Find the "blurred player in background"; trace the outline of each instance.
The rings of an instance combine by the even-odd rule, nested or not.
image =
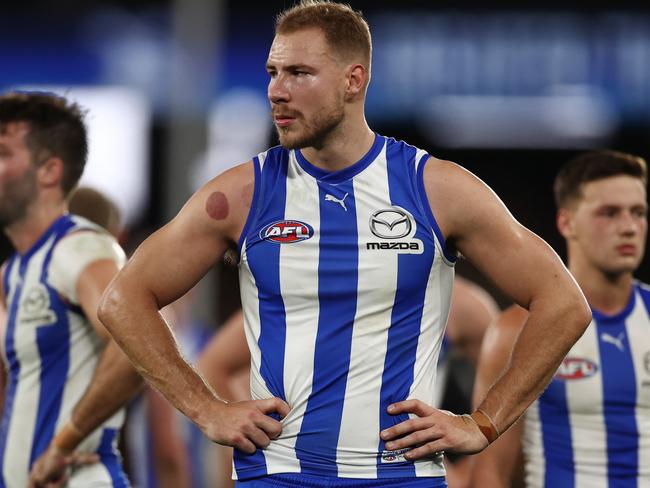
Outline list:
[[[125,467],[134,484],[140,488],[187,488],[211,486],[202,476],[201,469],[204,465],[201,458],[206,457],[195,448],[204,443],[204,438],[198,439],[197,429],[186,421],[161,395],[151,388],[145,388],[142,392],[129,406],[125,427]],[[70,213],[84,217],[107,230],[118,239],[127,233],[121,226],[120,212],[116,204],[100,191],[87,187],[78,187],[71,195],[68,207]],[[188,325],[186,319],[189,315],[192,301],[192,292],[165,308],[166,317],[174,326],[175,331],[181,335],[181,343],[185,344],[189,342],[186,336],[194,337],[195,328]],[[196,350],[203,346],[201,342],[193,345]],[[194,357],[198,352],[190,350],[190,357]]]
[[[557,208],[557,226],[567,245],[568,267],[582,289],[592,309],[593,322],[564,359],[548,388],[526,413],[523,420],[516,423],[495,443],[477,457],[473,477],[475,487],[507,487],[517,478],[517,463],[523,446],[526,485],[532,487],[574,487],[578,488],[650,486],[650,289],[632,278],[644,255],[647,227],[647,167],[644,159],[628,154],[611,151],[597,151],[583,154],[567,163],[557,175],[554,189]],[[514,306],[504,312],[486,334],[477,377],[475,399],[477,404],[505,367],[528,314],[522,307]]]
[[[68,206],[69,212],[72,214],[81,216],[100,226],[105,229],[119,241],[121,241],[120,237],[123,231],[121,224],[121,219],[120,212],[117,206],[114,202],[101,192],[93,188],[87,187],[79,187],[72,192]]]
[[[113,237],[90,221],[67,214],[67,198],[83,172],[87,154],[86,132],[80,107],[54,95],[35,93],[10,93],[0,97],[0,224],[17,251],[2,266],[1,303],[8,317],[2,331],[3,364],[8,374],[0,436],[0,486],[9,488],[30,486],[61,486],[67,482],[69,487],[105,486],[118,487],[128,486],[116,447],[118,432],[125,416],[121,408],[142,382],[127,359],[111,340],[95,313],[102,292],[124,261],[124,254]]]

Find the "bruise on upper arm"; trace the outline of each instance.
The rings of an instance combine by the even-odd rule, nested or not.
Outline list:
[[[208,182],[191,197],[174,219],[146,239],[136,251],[118,278],[119,289],[131,296],[136,292],[145,301],[153,300],[156,307],[161,308],[177,299],[194,286],[214,264],[221,259],[228,246],[237,241],[246,221],[248,210],[241,198],[242,189],[254,180],[253,162],[249,162],[229,170]]]
[[[220,191],[214,191],[207,198],[205,206],[205,210],[209,217],[215,220],[223,220],[228,217],[229,211],[228,199],[224,193]]]

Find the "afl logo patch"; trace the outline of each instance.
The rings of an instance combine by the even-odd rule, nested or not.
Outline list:
[[[598,367],[595,363],[587,359],[581,358],[565,358],[559,368],[555,376],[556,379],[565,380],[576,380],[590,377],[596,374]]]
[[[309,224],[295,220],[281,220],[268,225],[261,230],[259,235],[262,240],[268,240],[279,243],[293,243],[306,240],[312,237],[314,233],[313,229]]]

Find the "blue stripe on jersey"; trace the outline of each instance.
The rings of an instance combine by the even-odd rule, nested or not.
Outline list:
[[[9,305],[8,310],[8,320],[5,338],[5,353],[9,367],[8,376],[9,381],[5,393],[4,408],[2,422],[0,429],[0,487],[4,488],[3,472],[4,458],[8,433],[12,415],[18,381],[20,374],[20,363],[16,353],[15,344],[16,321],[22,286],[22,280],[19,280],[14,291],[13,299]],[[14,255],[6,268],[5,277],[8,277],[14,265],[17,265],[18,260]],[[5,287],[5,292],[9,288]]]
[[[281,295],[280,278],[280,254],[281,244],[267,240],[255,240],[256,252],[248,254],[248,264],[255,279],[264,279],[264,286],[257,286],[259,297],[260,335],[258,342],[261,353],[261,363],[260,372],[269,390],[274,396],[286,400],[282,373],[272,374],[284,371],[284,360],[286,341],[286,320],[284,302]],[[273,190],[265,217],[269,220],[259,224],[269,224],[292,216],[285,216],[286,198],[286,185],[288,165],[288,151],[270,150],[260,176],[264,182],[259,185]],[[235,449],[234,454],[235,469],[246,473],[246,477],[267,475],[266,462],[262,450],[258,449],[252,454],[247,454]],[[257,200],[261,203],[264,195],[260,195]],[[248,241],[247,246],[252,244]]]
[[[117,429],[104,428],[103,430],[101,440],[97,452],[100,456],[101,463],[105,466],[111,478],[113,488],[129,488],[130,485],[123,471],[122,466],[114,445],[117,434]]]
[[[319,201],[324,202],[327,193],[342,199],[347,192],[347,212],[340,205],[320,205],[320,243],[318,281],[319,315],[314,357],[314,369],[311,393],[308,400],[300,432],[296,441],[296,454],[300,462],[302,473],[337,475],[336,465],[338,441],[350,360],[353,326],[356,312],[358,279],[358,236],[354,190],[351,179],[339,185],[330,185],[319,182]]]
[[[251,224],[255,219],[257,211],[257,204],[259,199],[260,183],[261,175],[259,158],[257,156],[253,158],[254,176],[254,189],[250,209],[243,229],[238,242],[238,249],[241,257],[242,246]]]
[[[548,387],[540,397],[538,402],[539,408],[539,415],[542,428],[542,439],[545,462],[544,486],[553,487],[572,488],[575,484],[574,462],[571,432],[567,400],[566,383],[560,380],[553,380]]]
[[[628,486],[636,486],[639,457],[638,451],[639,443],[639,435],[636,419],[637,387],[636,375],[625,323],[628,313],[624,313],[634,304],[634,292],[630,302],[622,314],[612,317],[605,316],[597,311],[592,311],[597,330],[600,355],[605,427],[606,427],[608,476],[610,486],[616,486],[623,478],[631,483]],[[615,343],[607,342],[604,338],[612,337]]]
[[[50,309],[56,314],[56,322],[51,325],[45,325],[38,328],[36,332],[38,348],[41,362],[39,402],[30,458],[30,466],[36,459],[48,446],[54,434],[63,399],[63,394],[67,380],[70,358],[70,332],[66,306],[62,302],[57,292],[47,284],[47,273],[56,243],[75,225],[71,219],[57,221],[57,234],[44,259],[40,281],[45,285],[49,297]]]
[[[448,251],[444,237],[444,236],[436,220],[429,203],[424,182],[424,169],[430,156],[431,155],[425,154],[421,159],[417,171],[418,191],[422,207],[437,238],[440,243],[443,250],[443,253],[447,260],[453,263],[457,260],[457,257]]]
[[[394,416],[389,415],[386,409],[390,404],[407,399],[414,379],[414,370],[418,341],[420,334],[426,286],[421,286],[422,283],[427,283],[433,260],[434,249],[430,232],[425,222],[419,221],[418,202],[412,187],[413,182],[409,176],[415,174],[414,167],[416,149],[403,143],[398,143],[389,138],[386,148],[389,193],[391,204],[402,208],[411,213],[416,221],[416,232],[414,237],[422,241],[424,245],[424,253],[430,256],[426,262],[420,254],[398,254],[397,287],[392,310],[391,325],[388,332],[387,347],[383,372],[379,407],[380,431],[409,419],[408,413]],[[382,464],[382,453],[385,449],[385,442],[380,439],[377,463],[377,474],[378,478],[394,476],[398,472],[404,477],[415,476],[415,468],[412,462]],[[418,286],[414,288],[413,284],[418,282]]]

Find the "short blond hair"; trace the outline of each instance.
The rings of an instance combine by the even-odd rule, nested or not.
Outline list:
[[[318,28],[324,33],[326,41],[338,53],[341,58],[346,60],[355,55],[365,64],[366,70],[370,69],[372,46],[371,36],[368,24],[360,11],[353,10],[349,5],[325,0],[302,0],[301,2],[279,14],[276,20],[275,34],[288,34],[311,28]]]

